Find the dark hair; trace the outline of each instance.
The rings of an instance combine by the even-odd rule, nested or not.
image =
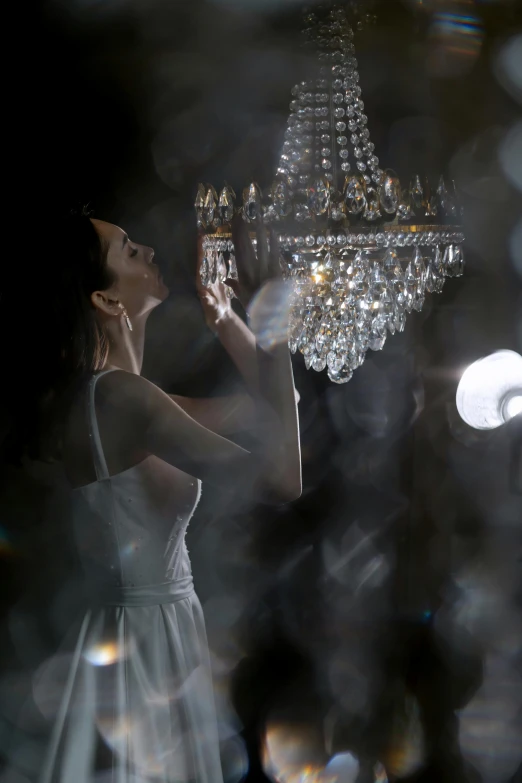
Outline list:
[[[1,413],[3,421],[3,451],[5,456],[18,458],[25,453],[34,458],[45,458],[59,450],[59,429],[76,388],[89,375],[101,369],[106,362],[108,351],[107,338],[97,318],[90,296],[94,291],[107,289],[115,281],[107,265],[107,247],[97,232],[87,210],[83,209],[47,226],[44,235],[48,243],[49,227],[55,238],[50,249],[42,248],[43,240],[37,240],[37,263],[17,270],[18,284],[5,298],[11,300],[20,293],[12,313],[2,304],[2,320],[7,319],[0,333],[7,343],[2,359],[4,379],[0,389]]]

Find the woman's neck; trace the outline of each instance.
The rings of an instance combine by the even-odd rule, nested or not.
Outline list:
[[[106,364],[106,368],[117,369],[121,369],[134,374],[140,374],[142,370],[145,335],[145,318],[143,321],[136,319],[133,323],[133,328],[132,332],[121,322],[111,324],[107,331],[109,342],[109,352]]]

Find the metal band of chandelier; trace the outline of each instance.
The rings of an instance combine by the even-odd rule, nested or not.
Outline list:
[[[219,195],[211,185],[199,185],[195,206],[199,229],[204,232],[201,278],[204,285],[237,275],[229,222],[239,210],[244,220],[253,224],[261,215],[266,224],[274,224],[279,237],[284,277],[292,282],[289,325],[289,345],[292,352],[301,351],[308,369],[326,370],[331,381],[345,384],[364,360],[367,350],[382,350],[388,333],[403,332],[407,314],[422,309],[426,293],[441,293],[445,277],[460,276],[463,271],[461,212],[453,182],[447,185],[442,176],[433,191],[428,180],[416,175],[405,189],[392,169],[381,170],[368,129],[353,42],[353,26],[362,24],[352,9],[330,3],[305,14],[305,32],[318,57],[318,78],[293,87],[289,119],[275,180],[265,200],[255,182],[245,189],[240,207],[231,186],[225,185]]]

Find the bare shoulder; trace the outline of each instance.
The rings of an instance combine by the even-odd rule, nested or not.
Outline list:
[[[97,402],[104,407],[113,408],[139,418],[144,417],[149,418],[156,410],[167,407],[171,411],[177,409],[181,412],[181,408],[166,393],[153,383],[142,376],[122,370],[115,370],[102,375],[97,384]]]

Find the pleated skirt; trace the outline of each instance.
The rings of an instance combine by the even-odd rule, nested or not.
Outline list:
[[[189,578],[144,588],[127,588],[102,605],[87,610],[64,671],[61,657],[50,660],[39,673],[32,687],[37,703],[53,704],[51,736],[37,783],[222,783],[217,724],[207,640],[202,609]],[[58,678],[62,684],[59,696],[48,692],[55,687]],[[59,679],[55,667],[62,667]]]

